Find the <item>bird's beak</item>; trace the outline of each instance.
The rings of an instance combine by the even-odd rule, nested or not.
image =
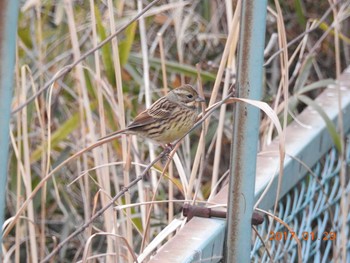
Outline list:
[[[195,101],[198,102],[205,102],[205,99],[199,96],[198,96]]]

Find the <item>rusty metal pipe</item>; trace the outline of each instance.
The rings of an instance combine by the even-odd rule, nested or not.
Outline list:
[[[256,161],[258,146],[258,140],[259,122],[260,114],[258,109],[244,103],[237,103],[234,108],[235,120],[233,128],[233,142],[231,148],[230,179],[228,203],[227,232],[224,253],[224,262],[250,262],[251,238],[251,224],[253,211],[256,167]],[[238,97],[258,100],[261,99],[262,89],[263,51],[264,51],[266,20],[267,0],[243,0],[241,10],[240,37],[238,55],[237,90]]]
[[[213,217],[222,218],[227,218],[227,212],[224,210],[217,210],[213,209],[203,206],[199,206],[187,204],[183,204],[183,216],[187,217],[188,222],[191,219],[196,216],[197,217],[209,218]],[[259,225],[263,223],[264,219],[263,215],[262,215],[257,212],[253,212],[251,223],[253,225]]]

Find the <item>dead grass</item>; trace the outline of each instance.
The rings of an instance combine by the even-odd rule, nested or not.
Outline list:
[[[22,261],[35,262],[42,260],[60,243],[101,209],[110,205],[123,205],[124,209],[108,208],[79,235],[71,238],[54,258],[58,262],[86,260],[116,262],[131,262],[159,232],[175,218],[179,217],[180,205],[175,200],[202,202],[221,188],[220,179],[228,169],[232,127],[233,115],[230,105],[224,104],[207,118],[202,129],[197,129],[182,141],[167,169],[162,162],[157,162],[147,178],[140,181],[112,204],[113,197],[139,175],[149,163],[157,157],[161,150],[147,141],[125,137],[88,151],[65,165],[52,175],[52,170],[75,153],[87,147],[109,132],[123,128],[142,110],[170,89],[185,83],[196,84],[198,80],[210,107],[227,95],[230,86],[235,82],[239,19],[239,1],[217,0],[158,2],[137,23],[126,23],[145,7],[148,1],[27,1],[21,8],[18,34],[16,80],[11,127],[11,152],[9,163],[6,220],[3,243],[4,261],[18,262]],[[292,118],[306,106],[301,102],[289,98],[311,83],[330,78],[336,78],[349,62],[349,1],[324,1],[316,8],[312,1],[280,1],[269,1],[267,42],[271,41],[265,55],[264,102],[268,103],[285,128]],[[275,119],[264,116],[261,123],[260,147],[264,148],[276,135],[274,127]],[[306,94],[312,98],[320,92],[322,86],[308,90]],[[344,167],[341,174],[343,191],[345,194],[346,171]],[[344,220],[349,210],[349,203],[342,202]],[[340,141],[343,146],[344,131],[339,127]],[[340,155],[345,165],[344,146]],[[111,34],[118,34],[113,39],[107,39]],[[299,8],[292,5],[297,2],[301,4]],[[127,25],[126,29],[119,33],[120,28]],[[106,45],[98,46],[106,38]],[[343,258],[345,240],[343,236]]]

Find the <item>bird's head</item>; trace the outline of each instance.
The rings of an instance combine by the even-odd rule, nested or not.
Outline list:
[[[197,107],[198,102],[205,102],[204,98],[200,97],[198,93],[191,85],[187,84],[184,85],[179,87],[169,92],[167,96],[169,100],[173,101],[181,105],[191,109],[196,109]]]

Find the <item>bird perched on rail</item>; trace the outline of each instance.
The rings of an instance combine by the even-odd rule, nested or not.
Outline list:
[[[155,142],[164,146],[170,144],[185,135],[194,125],[197,119],[199,106],[199,102],[204,102],[205,100],[199,96],[197,91],[189,84],[184,85],[172,90],[166,95],[160,98],[156,101],[147,109],[137,115],[133,122],[129,124],[126,128],[110,134],[98,140],[101,141],[112,137],[116,137],[120,134],[135,134],[150,139]]]

